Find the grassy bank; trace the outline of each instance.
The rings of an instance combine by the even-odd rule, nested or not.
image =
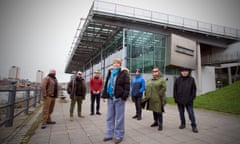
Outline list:
[[[233,114],[240,115],[240,81],[238,81],[230,85],[219,89],[215,91],[204,94],[196,97],[194,104],[194,107],[197,108],[211,110],[222,112],[230,113]],[[169,104],[174,104],[174,101],[172,97],[168,97],[167,102]]]

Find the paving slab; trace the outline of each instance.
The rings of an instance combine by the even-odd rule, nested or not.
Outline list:
[[[198,125],[199,133],[193,133],[190,126],[190,122],[186,113],[187,124],[185,129],[182,130],[178,129],[179,123],[180,123],[179,116],[176,105],[166,105],[166,111],[163,115],[163,131],[158,131],[157,127],[152,128],[150,126],[153,121],[152,112],[144,110],[142,113],[143,117],[140,121],[131,118],[135,113],[135,107],[132,101],[128,100],[126,103],[125,120],[125,139],[120,143],[125,144],[175,144],[213,144],[217,143],[226,144],[240,144],[240,116],[233,115],[224,113],[205,110],[195,109],[196,120]],[[70,101],[68,98],[63,102],[59,99],[57,100],[55,108],[51,118],[57,122],[55,125],[50,125],[45,129],[41,129],[40,124],[34,134],[30,139],[29,144],[95,144],[111,144],[115,142],[111,141],[105,142],[102,141],[104,136],[106,125],[106,119],[107,103],[102,101],[101,102],[101,111],[102,115],[90,115],[90,98],[88,94],[87,98],[83,101],[82,112],[85,117],[81,118],[77,117],[77,107],[75,107],[74,120],[70,121],[69,115]]]

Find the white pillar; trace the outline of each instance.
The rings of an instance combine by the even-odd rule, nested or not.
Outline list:
[[[232,84],[232,80],[231,67],[228,67],[228,83],[229,85]]]
[[[197,90],[197,95],[203,94],[202,93],[202,71],[201,68],[202,70],[201,61],[201,57],[200,44],[201,43],[197,42],[197,87],[198,85]]]
[[[122,47],[122,58],[121,56],[122,62],[122,66],[126,67],[127,66],[127,62],[125,61],[127,61],[126,56],[127,51],[127,47],[125,47],[125,37],[126,29],[123,29],[123,34],[122,32],[123,36],[122,42],[123,40]]]

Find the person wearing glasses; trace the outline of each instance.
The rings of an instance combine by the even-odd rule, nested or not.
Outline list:
[[[78,111],[78,117],[83,118],[84,116],[82,114],[82,102],[85,98],[86,92],[86,85],[84,79],[82,77],[82,72],[80,71],[78,71],[74,78],[69,82],[67,87],[67,91],[70,96],[71,101],[70,110],[70,121],[73,121],[73,114],[76,101],[78,106],[77,113]]]
[[[153,112],[153,116],[154,122],[149,126],[152,127],[157,127],[158,125],[158,129],[160,132],[163,128],[162,123],[163,125],[163,115],[162,117],[164,99],[166,88],[166,84],[165,79],[161,76],[161,72],[159,68],[155,67],[152,70],[152,78],[147,81],[146,84],[145,96],[142,101],[142,105],[144,103],[146,103],[147,107],[147,110],[149,110]]]

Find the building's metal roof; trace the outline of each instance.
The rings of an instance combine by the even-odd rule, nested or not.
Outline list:
[[[240,40],[240,30],[236,29],[208,23],[198,21],[181,17],[165,14],[133,7],[118,4],[107,2],[100,1],[96,0],[93,4],[86,19],[81,19],[80,23],[74,38],[69,54],[69,59],[65,69],[65,73],[73,73],[79,70],[84,70],[84,65],[88,63],[91,59],[95,57],[103,47],[104,43],[108,40],[123,28],[127,28],[131,25],[136,26],[142,25],[148,26],[161,28],[162,32],[166,32],[185,33],[185,35],[197,36],[200,40],[203,37],[210,39],[228,44],[235,42]]]

